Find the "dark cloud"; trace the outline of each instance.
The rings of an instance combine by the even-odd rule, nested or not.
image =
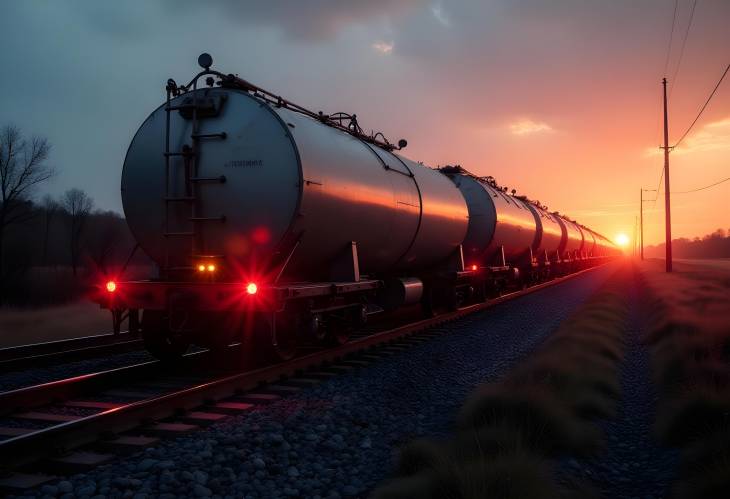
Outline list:
[[[286,0],[251,1],[226,0],[205,3],[194,0],[187,4],[186,10],[202,7],[219,9],[221,14],[229,21],[245,26],[258,26],[266,25],[276,27],[286,38],[309,41],[322,41],[332,39],[342,30],[350,26],[365,23],[374,19],[393,18],[401,15],[419,6],[423,7],[428,4],[422,0]],[[173,2],[178,7],[182,2]]]
[[[144,2],[137,0],[131,0],[120,2],[73,2],[70,8],[77,12],[81,21],[103,36],[116,37],[120,39],[147,37],[156,29],[160,28],[161,24],[165,23],[165,17],[162,5],[156,2]]]

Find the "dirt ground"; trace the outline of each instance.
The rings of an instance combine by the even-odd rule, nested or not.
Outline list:
[[[98,305],[86,300],[63,305],[37,308],[0,308],[0,348],[101,334],[110,333],[112,329],[111,316],[108,310],[101,309]]]

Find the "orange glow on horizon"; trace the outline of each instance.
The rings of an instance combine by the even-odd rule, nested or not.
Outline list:
[[[627,235],[623,233],[619,233],[615,238],[615,243],[619,246],[623,248],[627,247],[630,243],[630,239]]]

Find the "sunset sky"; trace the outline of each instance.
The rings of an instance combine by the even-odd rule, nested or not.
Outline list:
[[[163,98],[166,78],[187,81],[197,69],[196,60],[200,52],[211,52],[218,70],[234,73],[314,110],[355,112],[364,128],[382,130],[392,141],[407,138],[406,156],[430,165],[459,164],[476,173],[495,176],[501,182],[613,238],[621,232],[631,235],[638,210],[639,188],[656,189],[661,167],[661,79],[665,71],[675,1],[416,0],[215,2],[185,1],[3,1],[0,21],[1,104],[0,125],[15,123],[29,134],[45,135],[53,145],[51,160],[60,173],[44,190],[56,195],[73,186],[90,193],[99,208],[121,211],[119,183],[124,154],[136,129]],[[679,0],[667,75],[670,82],[670,143],[675,142],[691,122],[730,61],[730,1],[698,0],[679,68],[678,63],[694,0]],[[671,154],[672,191],[691,190],[730,176],[730,75],[681,147]],[[721,227],[730,230],[730,181],[709,190],[673,196],[673,236],[699,237]],[[656,244],[664,237],[662,196],[655,205],[647,204],[645,240]]]

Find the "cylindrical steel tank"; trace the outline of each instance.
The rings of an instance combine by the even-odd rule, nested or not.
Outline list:
[[[218,102],[217,111],[199,119],[196,159],[187,167],[193,180],[186,182],[186,168],[183,156],[171,156],[168,189],[165,185],[165,105],[154,111],[138,130],[128,150],[122,177],[122,199],[127,221],[141,248],[161,266],[192,266],[197,255],[212,255],[243,271],[260,265],[273,255],[291,255],[285,276],[292,279],[326,279],[329,266],[356,241],[361,273],[387,272],[399,268],[415,269],[435,265],[452,255],[467,233],[467,206],[457,187],[441,173],[396,155],[290,109],[273,106],[245,92],[231,89],[213,88],[198,91],[197,98]],[[170,111],[170,152],[181,152],[184,145],[192,145],[192,120],[177,111]],[[190,92],[171,101],[173,106],[180,105]],[[213,134],[225,133],[225,139]]]
[[[536,256],[546,254],[551,259],[555,257],[564,243],[564,235],[562,227],[556,215],[546,211],[531,203],[527,202],[527,205],[534,214],[537,224],[537,242],[532,250]]]
[[[596,248],[596,238],[595,233],[591,230],[584,226],[580,226],[585,239],[583,248],[583,252],[585,256],[594,256]]]
[[[579,254],[583,247],[584,238],[580,227],[575,223],[561,216],[555,215],[563,230],[564,238],[564,245],[560,250],[561,258],[572,258]]]
[[[615,245],[609,240],[603,236],[597,233],[594,233],[596,238],[596,256],[609,256],[615,254],[617,251]]]
[[[525,257],[529,258],[529,253],[536,243],[537,223],[532,211],[525,202],[496,189],[484,182],[471,176],[460,174],[449,175],[463,195],[469,210],[469,226],[463,245],[464,260],[468,266],[474,263],[493,265],[501,263],[500,247],[504,248],[505,260],[512,265],[523,263]]]

